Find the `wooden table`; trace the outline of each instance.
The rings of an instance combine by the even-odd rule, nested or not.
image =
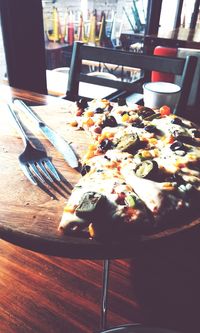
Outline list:
[[[78,237],[72,237],[64,235],[57,230],[64,204],[70,193],[71,189],[76,183],[80,177],[79,172],[69,167],[62,157],[40,133],[34,127],[28,118],[23,118],[29,128],[30,135],[36,145],[39,145],[38,138],[47,151],[62,178],[62,184],[55,184],[55,189],[48,188],[46,192],[37,187],[32,186],[21,171],[18,162],[18,155],[23,151],[23,144],[17,133],[13,127],[3,103],[0,112],[1,116],[0,129],[0,162],[1,174],[0,209],[0,237],[11,242],[30,249],[48,254],[70,257],[71,258],[93,258],[97,259],[104,258],[129,257],[133,255],[136,250],[146,242],[162,238],[190,228],[198,225],[200,220],[195,220],[181,228],[175,228],[152,235],[138,238],[133,241],[125,243],[118,243],[112,242],[104,244],[96,241]],[[77,153],[82,156],[86,149],[89,142],[89,139],[84,132],[75,130],[67,124],[68,111],[73,107],[73,103],[62,99],[45,96],[14,89],[5,86],[1,88],[1,102],[5,103],[13,97],[21,98],[32,103],[40,103],[45,105],[33,108],[47,124],[68,140],[71,141],[74,148]]]
[[[106,328],[108,272],[109,258],[130,258],[138,257],[138,266],[136,272],[136,282],[138,288],[138,281],[145,281],[144,286],[148,284],[148,279],[149,269],[144,273],[140,272],[142,259],[144,253],[149,256],[148,267],[155,267],[157,254],[161,253],[160,264],[163,272],[163,266],[173,268],[172,275],[177,278],[177,268],[186,275],[186,277],[181,275],[181,279],[187,280],[187,269],[191,272],[191,277],[195,273],[199,277],[196,267],[199,250],[200,218],[180,228],[174,228],[147,236],[138,237],[127,243],[115,243],[103,244],[96,241],[78,237],[71,237],[61,234],[57,229],[63,209],[64,202],[70,194],[71,188],[78,180],[80,176],[78,172],[70,168],[63,159],[32,125],[27,118],[23,118],[29,128],[29,133],[35,144],[39,144],[36,138],[40,139],[41,143],[46,149],[62,178],[61,185],[55,184],[55,189],[48,188],[46,192],[30,184],[20,169],[17,158],[23,147],[21,140],[12,126],[5,107],[5,103],[9,102],[14,98],[20,98],[31,104],[39,104],[43,106],[34,107],[35,112],[50,126],[72,143],[74,148],[81,157],[89,142],[89,138],[83,133],[67,126],[67,115],[73,103],[58,98],[36,94],[11,88],[7,86],[0,86],[0,113],[1,117],[0,128],[0,166],[1,174],[0,183],[1,187],[0,196],[0,238],[24,248],[50,255],[71,258],[104,259],[103,292],[101,311],[101,328]],[[169,254],[171,266],[162,261],[162,256],[166,257],[165,253]],[[164,283],[161,283],[165,296],[169,293]],[[192,320],[198,318],[194,313],[188,314]],[[194,289],[198,284],[193,279]],[[162,300],[160,304],[165,305],[165,299]],[[179,323],[178,327],[182,327],[178,318]],[[171,270],[166,272],[171,275]],[[193,295],[197,294],[195,289]]]

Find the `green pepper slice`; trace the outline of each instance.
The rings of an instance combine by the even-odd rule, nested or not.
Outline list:
[[[140,141],[138,135],[136,134],[127,134],[123,136],[118,143],[117,142],[116,148],[124,152],[128,152],[131,153],[136,149],[134,148],[138,147]]]
[[[156,174],[158,170],[158,166],[156,161],[148,160],[146,160],[139,164],[136,170],[136,174],[138,177],[145,178],[153,178]]]
[[[76,209],[76,215],[81,218],[91,218],[95,216],[102,211],[106,204],[106,197],[103,195],[99,193],[95,192],[86,192],[82,197]]]

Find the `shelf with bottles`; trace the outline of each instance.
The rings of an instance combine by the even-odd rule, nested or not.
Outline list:
[[[140,6],[143,1],[137,0],[126,0],[125,2],[109,0],[105,5],[101,0],[93,1],[93,5],[86,0],[81,0],[78,7],[78,3],[71,5],[67,7],[65,2],[66,7],[60,6],[63,0],[61,0],[54,3],[47,13],[44,9],[44,27],[46,40],[61,43],[65,43],[72,45],[74,41],[78,40],[91,45],[120,48],[123,46],[120,38],[123,31],[130,29],[132,33],[143,33],[145,25],[145,8]],[[94,8],[95,6],[99,9],[98,10]],[[87,6],[84,7],[84,2]]]

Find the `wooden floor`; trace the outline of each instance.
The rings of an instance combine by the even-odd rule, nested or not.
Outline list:
[[[19,248],[0,239],[0,333],[84,333],[95,332],[99,327],[100,299],[101,295],[102,261],[74,260],[46,256]],[[111,270],[109,292],[109,306],[110,310],[108,316],[109,326],[132,322],[143,322],[150,325],[175,329],[185,333],[200,333],[200,257],[198,236],[190,242],[186,242],[183,238],[179,243],[176,239],[172,242],[146,250],[135,258],[131,260],[112,260],[111,265]]]

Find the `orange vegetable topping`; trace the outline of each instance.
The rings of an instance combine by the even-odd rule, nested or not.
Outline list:
[[[174,185],[172,183],[168,182],[167,182],[163,184],[163,189],[168,190],[173,190],[174,189]]]
[[[157,139],[155,138],[150,138],[149,141],[150,144],[155,145],[157,144]]]
[[[181,162],[182,161],[176,161],[175,166],[179,168],[185,168],[186,166],[186,164]]]
[[[94,112],[92,111],[86,111],[84,115],[87,117],[93,117],[94,116]]]
[[[159,155],[159,150],[158,149],[154,149],[153,151],[154,157],[158,157]]]
[[[85,156],[86,161],[87,160],[95,156],[95,152],[92,150],[91,150],[87,152]]]
[[[64,212],[74,213],[75,209],[75,207],[73,206],[68,205],[64,207]]]
[[[113,169],[113,168],[117,167],[118,163],[115,161],[109,161],[106,166],[109,168]]]
[[[124,114],[122,117],[122,121],[125,122],[129,120],[130,116],[128,114]]]
[[[70,124],[72,127],[77,127],[78,126],[78,122],[75,120],[73,121],[71,121]]]
[[[145,158],[151,158],[152,156],[151,152],[150,152],[147,150],[143,150],[141,153],[142,157]]]
[[[88,118],[86,122],[84,122],[88,125],[86,126],[90,126],[89,127],[94,125],[94,120],[93,122],[92,118]]]
[[[91,237],[93,238],[95,235],[95,231],[92,223],[91,222],[88,228],[90,236]]]
[[[170,144],[174,142],[174,137],[171,135],[165,139],[166,144],[167,143],[171,143]]]
[[[104,132],[99,136],[98,141],[101,142],[105,139],[108,138],[108,139],[113,137],[114,135],[114,133],[110,132]]]
[[[76,113],[76,116],[81,116],[83,113],[83,109],[78,109]]]
[[[164,105],[165,106],[163,106],[160,108],[160,112],[161,116],[170,115],[171,114],[171,110],[169,106]]]
[[[90,144],[88,148],[88,150],[93,151],[91,150],[96,150],[97,146],[97,145],[95,142],[94,144]]]

